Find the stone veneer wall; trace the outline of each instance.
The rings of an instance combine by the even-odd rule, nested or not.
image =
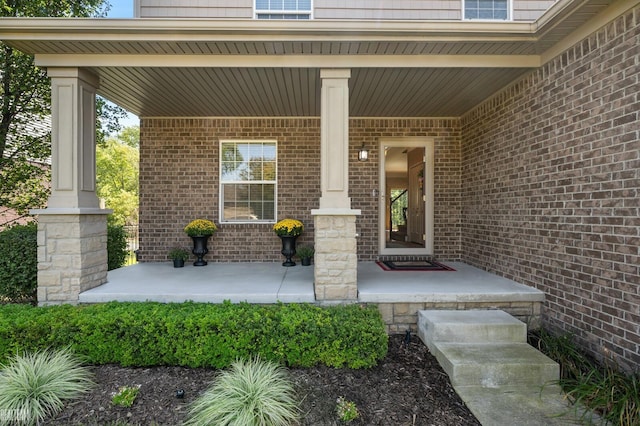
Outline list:
[[[38,282],[37,297],[39,305],[51,305],[65,303],[77,303],[79,294],[107,281],[107,236],[106,215],[92,214],[79,215],[75,214],[40,214],[38,220],[38,267],[37,278]]]
[[[540,327],[542,318],[541,314],[542,302],[524,302],[431,302],[409,303],[379,303],[378,308],[382,316],[388,334],[401,334],[408,330],[416,333],[417,329],[418,311],[423,310],[503,310],[526,324],[529,329],[536,329]]]
[[[278,218],[295,217],[305,222],[305,232],[298,240],[300,244],[313,243],[314,224],[311,209],[317,209],[320,196],[320,120],[316,118],[262,118],[258,119],[184,118],[143,118],[141,122],[140,165],[140,261],[167,261],[167,250],[175,246],[190,246],[190,240],[181,230],[191,220],[200,216],[219,221],[219,139],[275,139],[278,143]],[[377,259],[378,200],[371,192],[379,187],[377,142],[380,137],[426,136],[435,138],[435,225],[435,254],[441,260],[460,260],[461,217],[460,126],[457,119],[355,119],[350,119],[350,193],[353,209],[362,209],[362,215],[356,218],[356,229],[360,236],[357,241],[359,261]],[[253,261],[281,261],[280,242],[273,233],[269,224],[223,224],[210,241],[207,259],[214,262]],[[370,149],[370,162],[357,162],[357,152],[363,142]]]
[[[462,118],[463,200],[463,235],[464,261],[542,290],[546,293],[544,320],[551,328],[575,333],[579,342],[598,356],[614,358],[628,368],[637,368],[640,363],[640,146],[640,7],[632,10],[500,93]]]

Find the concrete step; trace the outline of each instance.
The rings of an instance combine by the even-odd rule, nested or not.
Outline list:
[[[569,405],[558,386],[552,385],[543,388],[529,387],[509,387],[489,388],[469,386],[457,387],[456,391],[481,424],[487,426],[563,426],[592,424],[584,421]]]
[[[430,349],[429,342],[454,342],[458,343],[467,342],[485,343],[490,342],[494,343],[511,342],[521,343],[526,342],[527,328],[525,324],[503,311],[497,310],[471,310],[467,311],[453,310],[433,310],[429,311],[418,311],[418,328],[420,336]]]
[[[432,351],[445,371],[449,376],[454,387],[459,386],[479,386],[489,388],[493,388],[501,386],[534,386],[538,388],[559,379],[559,365],[526,343],[466,343],[434,342]]]
[[[481,423],[486,426],[541,426],[577,424],[572,416],[561,416],[569,411],[557,383],[559,376],[559,365],[526,343],[526,325],[502,311],[493,310],[481,311],[435,311],[420,311],[418,315],[418,334],[448,375],[456,391]]]

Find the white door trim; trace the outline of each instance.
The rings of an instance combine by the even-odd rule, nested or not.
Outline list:
[[[434,144],[434,139],[429,137],[400,137],[398,138],[381,138],[379,141],[379,192],[380,196],[378,205],[379,211],[378,235],[380,255],[434,255]],[[424,248],[387,248],[385,232],[386,209],[385,205],[386,189],[385,162],[385,146],[392,147],[420,147],[424,148],[425,154],[425,170],[424,174],[425,196],[425,231],[426,239]]]

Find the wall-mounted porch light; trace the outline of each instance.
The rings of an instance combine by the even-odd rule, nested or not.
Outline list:
[[[368,151],[365,146],[364,141],[358,153],[358,160],[362,162],[367,161],[368,161]]]

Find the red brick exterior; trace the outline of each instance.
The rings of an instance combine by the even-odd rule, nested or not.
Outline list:
[[[380,137],[427,136],[435,139],[435,254],[438,259],[463,261],[543,290],[547,296],[542,320],[550,327],[575,333],[580,343],[599,356],[610,356],[629,369],[640,365],[640,116],[640,7],[630,12],[514,84],[459,119],[350,119],[350,193],[353,208],[363,210],[357,221],[359,261],[377,258],[377,199],[371,192],[378,187],[378,141]],[[169,247],[191,245],[182,229],[192,218],[205,217],[218,221],[218,155],[220,139],[275,139],[278,143],[278,218],[290,216],[302,220],[307,227],[300,243],[313,242],[312,209],[317,208],[320,195],[320,127],[318,118],[275,118],[253,119],[162,118],[141,120],[140,203],[140,260],[164,262]],[[209,261],[281,261],[279,242],[267,224],[251,225],[224,225],[211,239]],[[357,151],[363,142],[370,148],[370,162],[357,162]]]
[[[640,8],[636,8],[513,85],[462,118],[463,231],[462,246],[466,262],[543,290],[546,295],[546,311],[543,317],[548,326],[574,333],[582,344],[601,356],[610,356],[632,368],[640,366],[640,136],[640,80]]]
[[[313,220],[310,210],[318,208],[320,193],[320,120],[315,118],[239,119],[172,118],[168,119],[145,119],[141,120],[140,191],[140,261],[165,261],[172,246],[190,246],[190,240],[181,230],[191,219],[205,217],[218,222],[219,197],[219,139],[276,139],[278,144],[278,218],[293,217],[302,220],[307,228],[299,240],[301,244],[313,242]],[[460,133],[458,120],[352,119],[350,123],[350,192],[353,208],[362,210],[362,215],[357,218],[359,260],[375,260],[378,254],[378,224],[377,199],[371,192],[379,186],[377,140],[382,137],[423,136],[434,137],[436,161],[435,182],[436,225],[435,252],[439,259],[459,260],[460,256],[461,219],[460,174]],[[280,244],[268,224],[223,224],[210,241],[210,254],[206,257],[212,261],[281,261]],[[357,162],[357,152],[364,141],[370,151],[370,162]]]

